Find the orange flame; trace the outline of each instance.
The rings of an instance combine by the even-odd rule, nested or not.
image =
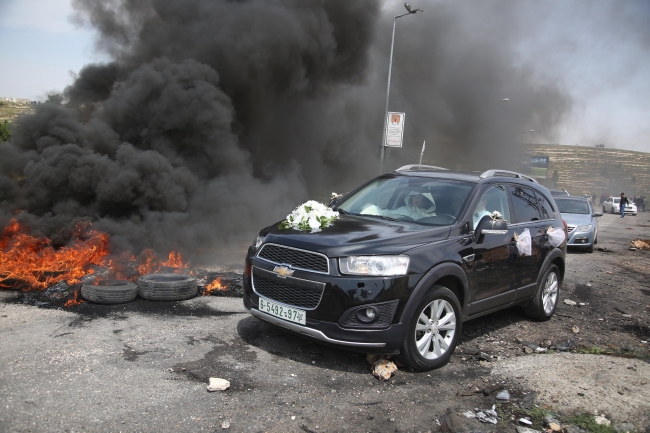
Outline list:
[[[64,307],[68,307],[80,304],[86,301],[82,300],[80,292],[80,288],[77,288],[74,292],[72,298],[67,301],[64,305]]]
[[[13,218],[0,235],[0,289],[21,287],[24,291],[32,289],[43,290],[64,280],[69,285],[80,283],[83,277],[96,273],[93,267],[108,267],[108,273],[101,279],[115,279],[136,280],[139,276],[162,271],[169,272],[180,272],[187,271],[189,266],[178,252],[170,252],[166,261],[151,250],[145,250],[136,256],[126,253],[109,259],[109,234],[92,229],[90,222],[81,222],[76,225],[72,233],[72,238],[67,246],[56,249],[48,238],[43,236],[38,237],[27,234],[28,229]],[[78,289],[73,298],[67,302],[66,306],[81,303]]]
[[[222,285],[220,278],[216,278],[216,279],[206,286],[203,295],[209,295],[215,291],[222,291],[226,289],[227,288]]]
[[[94,265],[101,265],[109,253],[108,248],[108,235],[91,229],[89,223],[81,223],[76,226],[73,235],[74,239],[68,245],[57,250],[53,248],[49,239],[45,237],[36,237],[25,234],[26,229],[15,220],[12,220],[0,237],[0,288],[7,288],[14,287],[17,281],[32,288],[42,290],[61,281],[65,281],[69,284],[74,284],[80,282],[82,277],[94,271],[87,266]]]

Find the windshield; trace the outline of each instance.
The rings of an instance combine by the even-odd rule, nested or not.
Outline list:
[[[589,208],[588,203],[583,200],[564,200],[555,199],[561,213],[584,214],[589,214]]]
[[[615,203],[620,203],[620,198],[614,198],[613,201]]]
[[[436,179],[416,177],[381,177],[345,199],[337,208],[349,214],[404,221],[414,221],[419,224],[432,225],[450,225],[455,222],[474,184],[465,182],[442,179]]]

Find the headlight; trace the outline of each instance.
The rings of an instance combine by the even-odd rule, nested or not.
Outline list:
[[[582,226],[578,226],[577,229],[578,232],[587,232],[591,230],[592,229],[592,225],[580,225]]]
[[[255,252],[256,252],[263,243],[266,237],[258,235],[255,239],[252,246]]]
[[[341,274],[354,275],[389,276],[407,275],[409,260],[409,256],[352,256],[339,259]]]

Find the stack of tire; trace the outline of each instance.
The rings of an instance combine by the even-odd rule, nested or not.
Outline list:
[[[197,279],[187,275],[167,273],[161,274],[151,274],[140,277],[136,284],[125,280],[115,280],[105,281],[98,285],[88,284],[83,284],[81,288],[81,295],[83,299],[91,302],[103,304],[116,304],[130,302],[139,297],[146,300],[159,301],[177,301],[189,299],[195,297],[198,292]]]

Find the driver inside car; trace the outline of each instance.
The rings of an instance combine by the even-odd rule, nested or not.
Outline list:
[[[414,220],[418,220],[427,217],[436,216],[435,210],[436,206],[435,201],[430,193],[426,192],[423,193],[415,191],[411,191],[404,199],[405,205],[393,210],[383,209],[375,205],[366,205],[361,212],[361,214],[368,215],[391,216],[405,216]]]
[[[415,220],[433,216],[436,216],[435,210],[436,206],[435,201],[429,192],[422,193],[416,192],[410,192],[404,199],[406,205],[389,212],[392,214],[407,216]]]

